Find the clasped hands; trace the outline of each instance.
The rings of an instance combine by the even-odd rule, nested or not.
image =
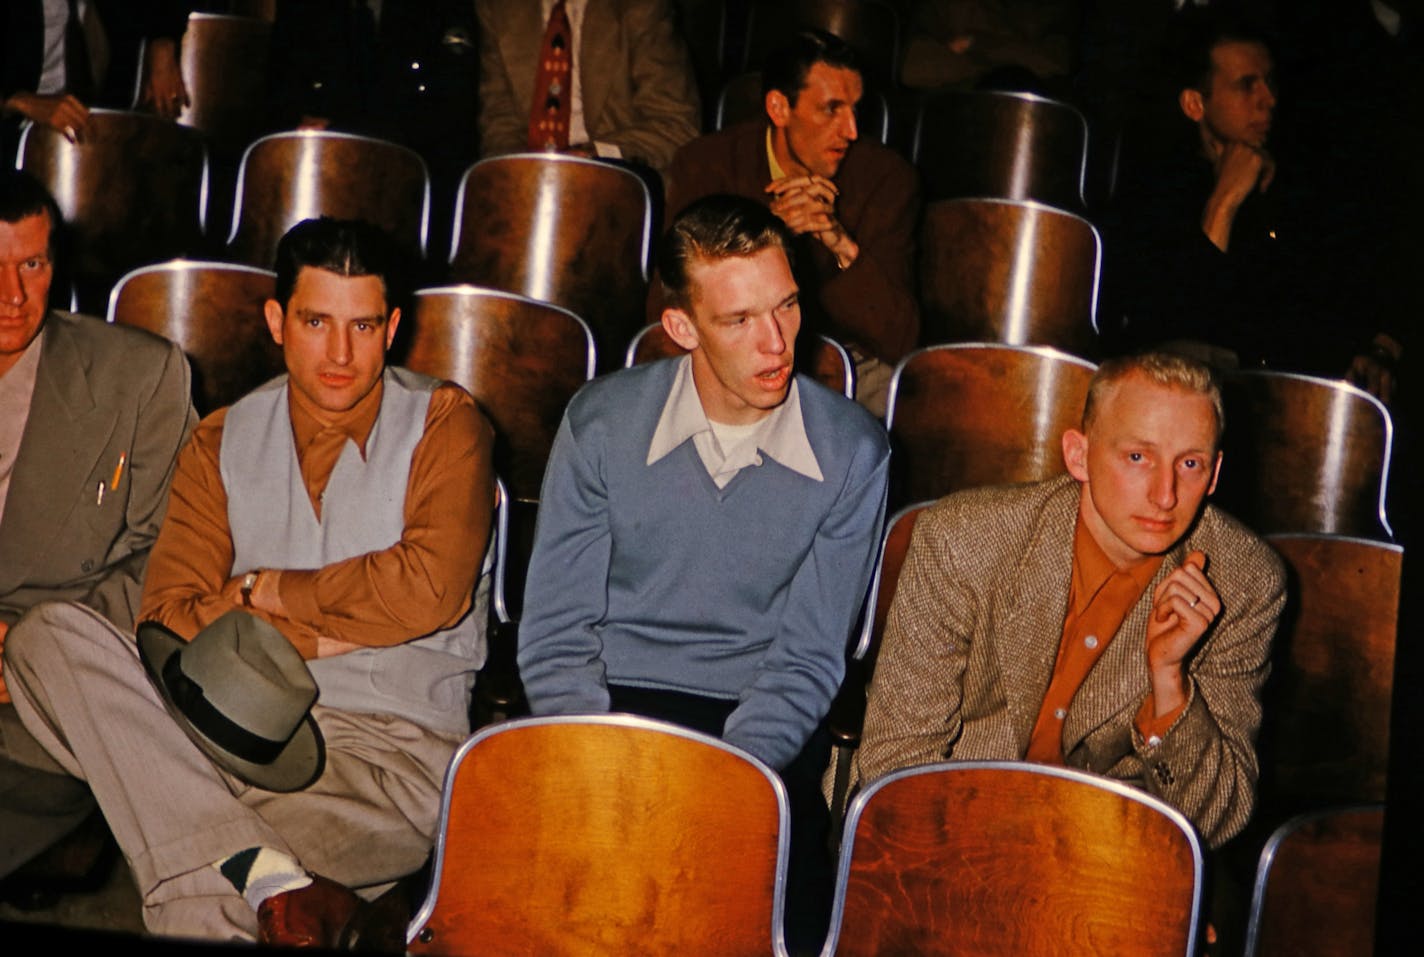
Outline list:
[[[831,180],[812,174],[784,177],[768,184],[764,190],[773,196],[770,210],[796,235],[813,234],[835,257],[839,268],[845,270],[858,259],[859,247],[836,218],[835,204],[839,194],[838,189]]]

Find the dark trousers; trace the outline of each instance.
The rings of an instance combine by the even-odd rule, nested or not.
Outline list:
[[[831,815],[820,790],[821,777],[829,763],[830,737],[824,725],[818,727],[799,755],[779,773],[787,791],[791,820],[786,895],[785,922],[788,947],[792,955],[818,954],[827,932],[834,880],[834,864],[827,849]],[[727,718],[737,705],[736,701],[656,689],[610,685],[610,711],[634,714],[665,721],[720,738]]]

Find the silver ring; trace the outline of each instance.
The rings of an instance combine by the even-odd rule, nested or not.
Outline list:
[[[1194,595],[1192,600],[1189,604],[1189,608],[1195,608],[1200,600],[1200,596]]]

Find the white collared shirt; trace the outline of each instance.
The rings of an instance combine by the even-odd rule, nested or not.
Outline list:
[[[819,483],[824,478],[806,433],[800,404],[798,383],[792,378],[786,400],[753,426],[752,432],[728,448],[724,448],[702,406],[691,371],[691,356],[685,356],[681,360],[650,444],[646,465],[654,464],[691,438],[701,460],[718,488],[725,488],[742,468],[761,466],[765,454],[785,467]]]

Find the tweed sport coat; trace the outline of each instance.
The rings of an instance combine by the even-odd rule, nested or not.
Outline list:
[[[1073,539],[1081,486],[1067,475],[1031,485],[971,490],[945,498],[919,516],[871,686],[863,736],[851,773],[864,784],[899,768],[947,759],[1022,760],[1054,667],[1070,590]],[[1260,691],[1267,675],[1270,643],[1285,599],[1284,568],[1271,548],[1229,516],[1209,504],[1186,537],[1171,552],[1074,697],[1063,727],[1066,764],[1130,782],[1164,799],[1189,817],[1213,847],[1242,829],[1252,811],[1258,770],[1254,744],[1261,717]],[[1152,591],[1194,549],[1207,554],[1207,574],[1220,595],[1223,611],[1189,659],[1189,703],[1156,748],[1148,745],[1135,730],[1134,719],[1150,688],[1144,646]]]

